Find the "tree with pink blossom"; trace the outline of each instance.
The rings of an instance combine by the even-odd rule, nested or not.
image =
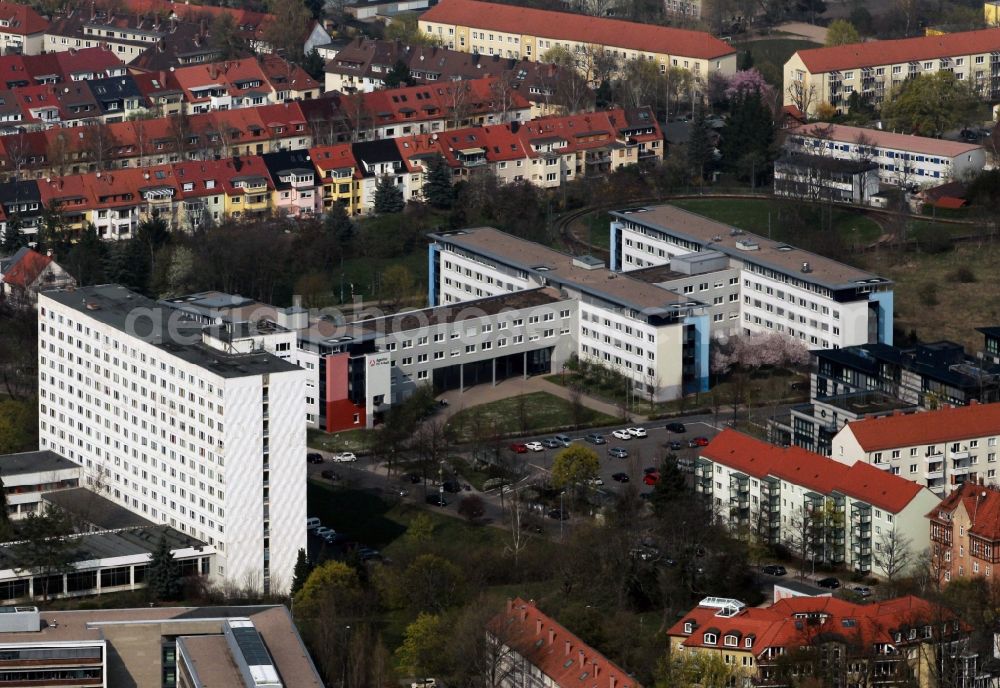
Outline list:
[[[731,101],[741,98],[755,91],[760,94],[763,102],[770,102],[773,98],[774,90],[755,67],[745,70],[737,71],[729,80],[728,86],[725,91],[726,98]]]

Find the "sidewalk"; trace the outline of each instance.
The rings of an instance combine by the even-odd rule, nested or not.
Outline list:
[[[495,386],[488,384],[481,384],[468,388],[462,393],[457,390],[452,390],[442,394],[440,398],[447,400],[450,405],[435,417],[448,419],[460,410],[520,395],[536,392],[545,392],[571,402],[571,392],[563,386],[547,381],[541,376],[525,378],[512,378],[498,382]],[[620,410],[616,405],[582,394],[579,401],[587,408],[615,417],[620,417]],[[630,414],[631,418],[638,422],[648,420],[643,416]]]

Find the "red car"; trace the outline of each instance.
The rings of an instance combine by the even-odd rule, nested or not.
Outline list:
[[[528,452],[527,444],[521,443],[512,443],[509,448],[513,452],[519,454],[523,454]]]
[[[688,441],[688,446],[693,448],[696,447],[704,447],[709,445],[709,439],[703,436],[699,436],[692,439]]]
[[[648,486],[652,486],[657,484],[660,479],[660,474],[657,472],[652,472],[644,475],[643,480],[644,484]]]

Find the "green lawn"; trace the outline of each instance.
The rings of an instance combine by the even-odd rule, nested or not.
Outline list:
[[[741,51],[749,51],[753,59],[753,66],[758,69],[768,82],[777,87],[780,91],[782,83],[783,66],[796,51],[819,47],[819,44],[799,38],[777,38],[740,43],[734,46]]]
[[[786,221],[790,213],[802,214],[807,213],[818,215],[819,208],[789,201],[770,199],[681,199],[672,201],[673,205],[752,232],[781,241],[785,241],[808,249],[813,237],[796,229],[792,223]],[[880,226],[874,221],[849,208],[834,207],[833,228],[847,247],[873,243],[882,233]],[[821,235],[821,231],[815,231],[814,235]]]
[[[583,427],[612,424],[616,419],[610,416],[584,407],[579,409],[575,419],[573,406],[569,401],[545,392],[534,392],[480,405],[459,411],[448,422],[449,426],[455,429],[464,442],[483,437],[484,431],[494,435],[543,433],[577,426]]]
[[[426,295],[428,262],[426,249],[422,248],[408,255],[385,259],[371,258],[354,258],[344,262],[344,298],[350,302],[353,284],[354,295],[362,297],[366,300],[377,297],[377,288],[381,273],[392,265],[402,265],[408,268],[414,279],[414,296]],[[340,268],[334,270],[331,288],[335,303],[339,302],[340,282]]]
[[[332,434],[323,432],[319,430],[310,429],[307,433],[307,446],[314,449],[318,449],[331,452],[352,451],[356,452],[360,449],[367,449],[374,431],[365,429],[354,429]]]

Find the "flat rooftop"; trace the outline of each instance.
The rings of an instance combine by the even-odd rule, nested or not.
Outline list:
[[[892,285],[890,280],[782,242],[771,240],[671,205],[661,205],[610,212],[613,217],[653,228],[700,245],[703,249],[721,252],[739,260],[767,267],[793,278],[821,285],[832,290],[854,289],[867,285]],[[738,247],[738,243],[744,246],[755,245],[753,251]],[[810,272],[802,272],[803,263],[809,263]]]
[[[155,525],[153,522],[84,487],[48,492],[42,495],[43,500],[100,529],[110,530],[137,527],[151,527]]]
[[[14,454],[0,455],[0,475],[4,476],[50,472],[62,470],[80,469],[78,464],[50,450],[41,450]]]
[[[603,267],[582,267],[580,262],[590,262],[593,258],[586,256],[576,257],[532,241],[526,240],[490,227],[480,227],[430,234],[432,239],[462,247],[502,264],[521,269],[545,278],[552,285],[574,288],[598,298],[636,309],[648,315],[662,315],[681,312],[686,308],[704,306],[699,302],[679,295],[655,285]]]
[[[120,285],[100,285],[89,287],[45,291],[42,296],[76,310],[81,314],[155,346],[179,359],[200,367],[222,378],[235,378],[299,370],[297,366],[268,353],[232,354],[210,347],[200,341],[203,323],[176,310],[135,293]]]
[[[695,276],[672,270],[670,264],[669,263],[662,265],[649,267],[632,270],[627,273],[629,277],[644,282],[652,284],[664,283],[676,280]],[[701,274],[710,274],[708,273],[698,273]]]
[[[857,415],[864,415],[888,413],[899,410],[911,409],[916,412],[919,408],[912,403],[908,403],[886,394],[877,392],[865,392],[861,393],[817,398],[817,402],[829,405]]]
[[[179,654],[182,650],[190,662],[199,685],[223,688],[231,687],[238,688],[244,685],[243,677],[232,655],[226,638],[222,635],[196,635],[194,636],[181,636],[177,640]]]

